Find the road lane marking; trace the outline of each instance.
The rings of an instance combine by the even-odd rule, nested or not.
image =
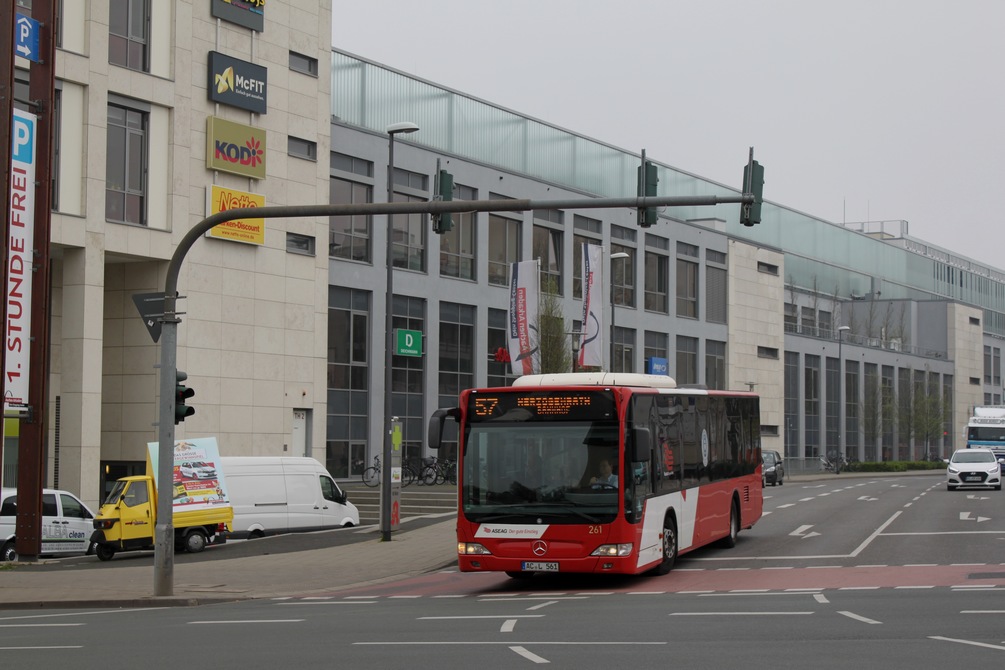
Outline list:
[[[550,661],[529,651],[521,646],[512,646],[510,649],[526,659],[538,664],[548,664]]]
[[[296,623],[303,622],[305,619],[261,619],[259,620],[212,620],[190,621],[186,623],[191,624],[195,624],[199,625],[210,624],[232,624],[277,623]]]
[[[849,618],[868,624],[873,625],[878,625],[882,623],[854,613],[848,611],[839,611],[838,613]]]
[[[83,623],[30,623],[26,624],[0,624],[0,628],[22,628],[45,627],[60,627],[83,626]]]
[[[929,639],[951,642],[961,644],[974,646],[1003,651],[1005,651],[1005,646],[989,644],[975,641],[961,639],[957,639],[940,636],[929,636]]]
[[[818,603],[825,604],[829,604],[829,601],[822,593],[814,594],[814,598]]]
[[[518,619],[507,619],[501,627],[500,632],[503,633],[511,633],[514,629]]]
[[[65,646],[24,646],[0,647],[0,651],[31,650],[53,650],[76,649],[80,649],[84,647],[81,645]]]
[[[555,604],[559,602],[558,600],[551,600],[533,606],[526,609],[529,611],[533,611]]]
[[[815,613],[811,611],[737,611],[733,612],[673,612],[668,614],[668,616],[794,616],[811,615]]]
[[[851,557],[856,557],[869,546],[875,538],[882,534],[884,530],[896,520],[902,513],[901,511],[897,511],[883,524],[878,528],[858,547],[848,556]]]

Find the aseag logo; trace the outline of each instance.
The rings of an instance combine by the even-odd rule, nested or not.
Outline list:
[[[207,117],[207,168],[263,180],[266,175],[266,134],[264,129],[228,121],[215,117]]]

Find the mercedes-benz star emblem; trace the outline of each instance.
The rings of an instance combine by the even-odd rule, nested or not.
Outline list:
[[[534,555],[539,557],[543,556],[547,553],[548,547],[547,543],[543,541],[538,540],[533,543],[532,548]]]

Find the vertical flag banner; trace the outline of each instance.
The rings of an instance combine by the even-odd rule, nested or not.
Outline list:
[[[31,318],[32,275],[34,243],[35,179],[35,150],[37,119],[35,115],[15,109],[13,115],[11,146],[12,155],[9,212],[8,264],[6,270],[6,297],[4,395],[4,408],[23,406],[28,403]]]
[[[508,346],[513,375],[534,374],[538,357],[537,328],[539,280],[538,262],[533,260],[512,263],[511,270]]]
[[[603,299],[602,246],[584,243],[582,262],[583,307],[582,328],[580,335],[578,367],[590,366],[602,367],[604,347],[603,338],[604,327],[603,320]]]

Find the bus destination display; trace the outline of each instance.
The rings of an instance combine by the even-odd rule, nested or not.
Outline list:
[[[590,391],[576,392],[522,392],[483,394],[472,393],[469,397],[468,420],[473,422],[498,421],[568,420],[575,421],[589,421],[611,419],[615,416],[613,398],[610,393]]]

